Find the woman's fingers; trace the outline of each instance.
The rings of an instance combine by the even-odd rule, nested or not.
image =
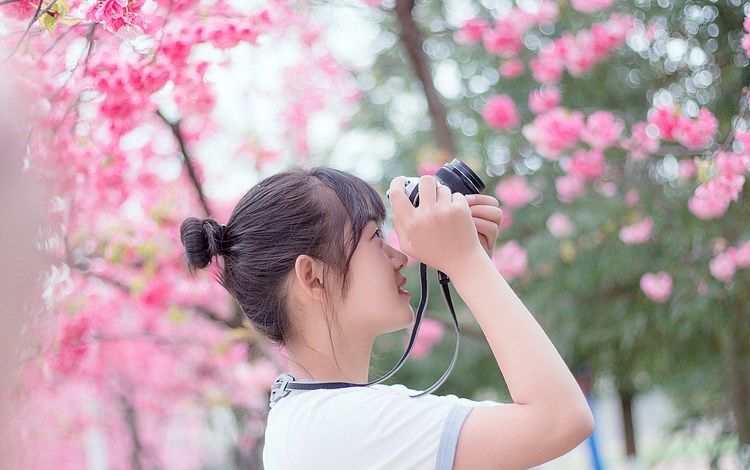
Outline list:
[[[502,209],[496,206],[488,205],[470,205],[470,209],[473,217],[487,220],[496,224],[499,226],[502,220]]]
[[[473,194],[465,196],[470,205],[491,205],[499,208],[499,201],[495,198],[491,196],[487,195],[479,194]]]
[[[480,242],[487,253],[491,257],[494,250],[495,243],[497,239],[499,231],[497,223],[480,218],[472,218],[478,233]]]

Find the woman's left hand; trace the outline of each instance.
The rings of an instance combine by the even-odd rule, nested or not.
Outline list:
[[[480,243],[490,258],[492,258],[502,219],[502,209],[500,209],[498,200],[492,196],[479,194],[467,195],[466,197],[479,238]]]

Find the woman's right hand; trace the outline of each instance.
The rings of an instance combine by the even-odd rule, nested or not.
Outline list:
[[[393,210],[393,225],[399,240],[400,249],[408,255],[449,275],[478,253],[486,257],[480,243],[469,205],[464,195],[460,193],[452,193],[448,187],[438,184],[434,176],[426,175],[419,178],[419,206],[415,208],[404,191],[405,177],[401,176],[392,180],[388,192],[388,197]]]

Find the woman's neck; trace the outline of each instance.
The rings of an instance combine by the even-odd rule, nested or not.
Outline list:
[[[296,379],[312,379],[318,381],[340,381],[356,383],[367,383],[369,375],[369,366],[374,339],[363,341],[337,342],[333,348],[329,337],[326,335],[325,341],[319,341],[315,344],[307,346],[290,346],[287,351],[289,359],[289,373]]]

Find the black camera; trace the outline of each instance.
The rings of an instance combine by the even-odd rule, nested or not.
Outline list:
[[[479,194],[485,189],[485,185],[475,172],[464,163],[457,159],[453,159],[451,162],[444,165],[436,172],[434,176],[438,184],[446,186],[454,193],[458,192],[464,195],[473,194]],[[419,177],[408,177],[405,186],[405,191],[410,200],[416,208],[419,204],[419,189],[418,187]]]

